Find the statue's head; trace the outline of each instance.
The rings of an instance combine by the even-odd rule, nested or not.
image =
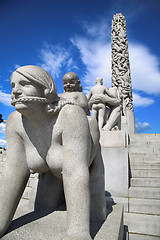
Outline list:
[[[97,84],[98,83],[102,85],[103,85],[103,78],[101,77],[97,77],[95,83]]]
[[[66,73],[63,77],[63,81],[64,91],[67,92],[78,92],[76,91],[80,92],[82,91],[82,87],[78,76],[76,73],[72,72],[70,72]]]
[[[47,113],[53,113],[51,114],[58,113],[61,109],[61,108],[67,104],[73,104],[70,100],[61,99],[57,96],[57,92],[55,83],[53,79],[48,72],[43,69],[40,67],[32,65],[27,65],[22,67],[21,67],[12,73],[11,78],[12,93],[11,95],[12,99],[11,103],[16,109],[17,110],[23,114],[24,109],[28,109],[31,105],[36,104],[43,104],[45,109]],[[33,110],[33,107],[30,108]]]
[[[18,110],[18,105],[20,109],[20,107],[28,102],[41,103],[45,103],[50,104],[54,102],[58,99],[57,94],[56,86],[53,79],[50,74],[40,67],[32,65],[28,65],[20,67],[13,72],[11,76],[12,96],[12,100],[11,104]]]

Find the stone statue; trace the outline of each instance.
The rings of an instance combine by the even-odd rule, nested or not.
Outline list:
[[[101,131],[104,124],[104,120],[106,112],[106,104],[102,101],[101,100],[99,101],[93,100],[97,98],[98,96],[100,100],[101,98],[101,96],[107,94],[105,95],[109,94],[108,88],[104,86],[102,86],[103,84],[103,79],[101,77],[97,77],[95,83],[96,81],[96,86],[95,86],[92,88],[91,89],[88,98],[88,103],[89,101],[90,108],[92,112],[91,114],[92,118],[93,118],[97,119],[99,127],[99,131],[100,129]],[[91,103],[90,101],[91,99]]]
[[[123,109],[122,114],[126,116],[126,110],[129,110],[133,112],[132,93],[131,79],[130,72],[129,54],[128,51],[128,42],[126,28],[126,24],[125,18],[121,13],[114,15],[112,22],[112,28],[111,32],[112,46],[112,86],[118,87],[118,91],[120,91],[122,96],[122,103]]]
[[[102,86],[104,80],[100,77],[99,76],[96,80],[97,85],[93,87],[90,92],[88,97],[89,105],[92,110],[92,116],[93,118],[97,118],[99,125],[99,129],[102,130],[111,130],[116,127],[116,131],[118,127],[119,131],[121,128],[120,123],[122,106],[121,105],[121,101],[119,92],[116,87],[108,88],[104,86]]]
[[[82,91],[82,87],[78,76],[76,73],[72,72],[68,72],[63,76],[63,80],[64,92],[60,94],[59,93],[59,97],[63,97],[63,98],[71,100],[73,103],[83,108],[87,115],[91,114],[89,112],[88,103],[87,99],[85,95]]]
[[[107,131],[114,130],[121,130],[121,115],[122,111],[121,96],[120,91],[118,91],[117,87],[113,87],[109,88],[110,95],[114,96],[111,98],[105,96],[104,99],[104,100],[106,103],[107,112],[106,115],[106,122],[103,128],[103,129]]]
[[[31,173],[44,173],[50,170],[57,180],[52,190],[55,192],[55,206],[58,206],[64,187],[65,198],[67,210],[67,226],[66,240],[91,240],[89,229],[89,223],[90,217],[94,220],[103,220],[106,216],[106,211],[104,191],[103,166],[100,150],[98,125],[94,119],[88,121],[85,113],[79,106],[71,104],[71,102],[57,96],[55,83],[49,73],[37,66],[28,65],[19,68],[11,74],[12,98],[12,104],[16,110],[9,116],[6,126],[7,154],[7,158],[5,166],[1,176],[0,183],[0,237],[4,234],[8,228],[11,222],[28,180]]]

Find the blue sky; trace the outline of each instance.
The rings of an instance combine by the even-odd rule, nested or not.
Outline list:
[[[111,87],[111,23],[114,14],[121,13],[125,16],[127,24],[127,32],[129,47],[129,52],[134,104],[134,111],[136,122],[137,133],[160,133],[160,38],[160,0],[56,0],[0,0],[0,101],[0,112],[5,120],[14,109],[10,104],[10,92],[11,94],[10,77],[11,73],[18,67],[24,65],[31,64],[40,66],[44,68],[51,74],[55,81],[58,93],[63,92],[62,76],[69,71],[73,71],[77,73],[82,83],[84,93],[86,94],[95,83],[96,76],[102,76],[104,80],[104,85]],[[0,146],[5,146],[5,123],[0,124]]]

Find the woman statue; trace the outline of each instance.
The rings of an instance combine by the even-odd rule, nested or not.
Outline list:
[[[49,171],[54,175],[56,179],[60,179],[54,187],[55,195],[55,206],[58,206],[60,197],[64,189],[65,198],[67,210],[67,229],[66,240],[91,240],[89,229],[89,225],[90,217],[95,220],[100,220],[105,219],[106,214],[104,193],[103,166],[100,152],[98,127],[94,120],[88,121],[85,112],[79,106],[71,104],[68,100],[61,99],[57,96],[55,83],[50,75],[40,67],[29,65],[18,68],[11,76],[12,96],[12,104],[16,110],[9,116],[6,126],[7,154],[6,163],[0,181],[0,236],[4,235],[10,224],[31,173],[44,173]]]

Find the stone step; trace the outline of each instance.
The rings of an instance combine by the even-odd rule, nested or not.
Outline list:
[[[160,163],[152,164],[154,163],[147,162],[149,163],[143,162],[144,163],[139,162],[141,163],[137,162],[131,162],[130,165],[131,169],[134,169],[132,170],[137,169],[145,169],[156,170],[160,170]]]
[[[129,190],[129,197],[136,198],[154,199],[160,199],[160,188],[156,188],[140,187],[130,187]]]
[[[130,233],[129,236],[130,237],[125,239],[132,240],[160,240],[160,236],[154,236],[143,234]]]
[[[149,141],[144,142],[140,141],[134,141],[135,142],[131,142],[129,145],[129,149],[132,148],[159,148],[160,144],[160,141],[155,141],[147,142]]]
[[[137,140],[144,140],[142,139],[147,140],[159,140],[160,142],[160,134],[129,134],[129,137],[130,141]]]
[[[136,156],[137,157],[133,156],[129,156],[129,160],[131,164],[131,162],[136,162],[137,164],[137,162],[141,163],[139,162],[143,163],[141,162],[148,163],[156,163],[154,164],[159,163],[160,163],[160,157],[152,157],[154,156],[150,157],[146,157],[148,156],[143,157],[141,156],[142,157]]]
[[[140,170],[132,170],[131,168],[130,174],[131,178],[142,178],[140,177],[145,178],[160,178],[160,170],[145,170],[147,169],[143,170],[142,169]]]
[[[145,157],[150,158],[154,158],[152,157],[156,158],[160,158],[160,154],[158,153],[153,153],[147,152],[149,153],[138,152],[140,153],[136,152],[129,152],[129,156],[132,157],[145,158]]]
[[[132,187],[148,187],[159,188],[160,186],[160,178],[131,178],[130,183]]]
[[[124,216],[124,225],[128,226],[129,236],[135,233],[137,236],[136,240],[138,239],[138,234],[144,234],[144,236],[148,235],[155,237],[159,237],[160,240],[160,216],[152,215],[141,214],[133,213],[126,213],[125,211]],[[146,238],[144,237],[143,240],[149,239],[153,239],[151,238]]]
[[[160,200],[158,199],[159,200],[151,199],[144,199],[130,198],[129,201],[129,212],[138,213],[157,215],[160,215]]]
[[[147,154],[147,153],[154,154],[156,153],[157,155],[157,153],[160,154],[160,148],[152,148],[154,147],[150,148],[152,147],[145,148],[141,147],[139,148],[131,147],[127,150],[129,150],[129,154],[132,153],[134,153]]]

